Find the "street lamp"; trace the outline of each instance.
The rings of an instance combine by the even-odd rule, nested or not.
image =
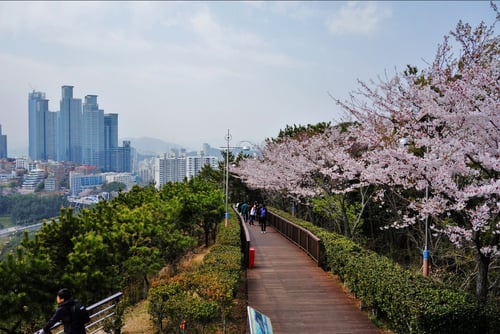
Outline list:
[[[227,144],[224,148],[226,150],[225,169],[224,167],[225,175],[225,225],[227,228],[229,217],[228,204],[229,190],[228,192],[229,186],[229,149],[241,149],[245,151],[249,150],[249,147],[245,146],[241,147],[240,146],[230,147],[229,145],[232,138],[229,128],[225,137]]]
[[[426,277],[427,276],[429,275],[429,258],[428,241],[429,237],[428,234],[429,230],[428,225],[428,214],[427,214],[424,221],[425,229],[424,233],[425,237],[424,244],[424,249],[422,254],[423,258],[422,267],[422,275]],[[401,138],[399,142],[401,146],[405,146],[409,144],[409,139],[405,137]],[[429,196],[429,186],[430,185],[426,184],[425,189],[425,199],[426,203],[427,203]],[[428,153],[428,147],[426,147],[426,153]]]
[[[429,274],[429,266],[428,259],[429,261],[428,241],[428,215],[426,215],[425,218],[425,238],[423,254],[423,276],[428,276]],[[426,203],[428,200],[428,186],[426,183],[425,193],[425,197]]]
[[[227,228],[229,218],[228,205],[228,196],[229,176],[229,144],[232,137],[231,136],[229,128],[227,134],[225,137],[227,144],[226,150],[225,175],[225,225]]]

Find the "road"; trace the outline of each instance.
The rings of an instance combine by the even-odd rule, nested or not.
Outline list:
[[[3,236],[7,236],[20,232],[27,230],[31,231],[34,230],[38,230],[42,225],[42,223],[38,223],[36,224],[25,226],[16,226],[0,230],[0,237]]]

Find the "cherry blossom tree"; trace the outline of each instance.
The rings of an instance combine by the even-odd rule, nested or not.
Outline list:
[[[303,127],[291,134],[283,135],[276,140],[268,140],[262,151],[263,160],[244,160],[232,171],[240,175],[249,187],[278,191],[302,203],[311,205],[314,210],[329,218],[335,223],[334,230],[351,238],[356,236],[357,231],[363,222],[362,215],[374,192],[370,184],[364,182],[360,178],[364,163],[356,158],[357,147],[355,138],[351,138],[346,123],[335,127],[327,126],[316,127],[314,131],[309,131],[314,126]],[[355,192],[360,201],[353,201],[348,197]]]
[[[300,198],[312,199],[331,194],[347,194],[358,191],[362,194],[357,217],[361,217],[365,206],[377,190],[381,200],[388,190],[405,202],[406,211],[400,220],[388,223],[388,227],[403,228],[429,220],[433,232],[445,234],[455,246],[473,250],[477,267],[476,294],[478,301],[485,302],[487,297],[489,267],[499,259],[500,218],[500,125],[499,100],[500,90],[499,37],[494,34],[494,27],[499,18],[497,8],[491,4],[497,16],[495,23],[487,27],[483,22],[475,29],[461,22],[438,48],[434,62],[421,73],[409,66],[404,72],[378,82],[360,83],[360,89],[352,94],[350,102],[336,101],[357,120],[356,126],[350,126],[346,132],[335,126],[313,134],[305,131],[301,135],[285,136],[275,141],[267,141],[262,153],[263,159],[243,161],[235,170],[250,187],[264,189],[279,190]],[[460,52],[459,56],[454,56],[451,41],[452,36],[456,40]],[[353,227],[362,221],[354,219]]]
[[[488,273],[490,264],[499,259],[500,215],[500,99],[500,38],[494,34],[494,24],[488,27],[483,23],[474,29],[460,21],[455,31],[445,38],[443,44],[439,46],[435,60],[429,68],[420,74],[413,68],[384,81],[371,85],[360,83],[361,87],[349,102],[336,101],[359,120],[361,126],[353,129],[353,133],[362,145],[367,146],[363,160],[369,162],[363,170],[363,179],[372,184],[389,186],[392,191],[413,189],[420,192],[421,197],[405,198],[410,208],[402,221],[393,222],[392,227],[400,227],[430,219],[433,231],[446,234],[452,243],[459,247],[468,247],[474,251],[477,266],[476,295],[478,301],[485,302],[488,290]],[[454,57],[450,37],[454,37],[460,48],[460,56]]]

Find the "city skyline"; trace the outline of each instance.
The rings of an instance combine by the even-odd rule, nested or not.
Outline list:
[[[50,100],[48,110],[56,110],[60,87],[67,84],[75,87],[74,96],[99,95],[99,108],[120,115],[119,138],[156,138],[191,149],[196,149],[206,142],[215,147],[225,147],[227,129],[231,130],[233,146],[243,141],[259,144],[267,137],[274,137],[287,125],[342,121],[345,116],[329,95],[344,100],[358,87],[356,80],[367,81],[402,71],[408,63],[423,69],[433,60],[437,46],[460,20],[475,26],[482,20],[490,24],[496,17],[488,1],[423,2],[123,2],[4,2],[0,3],[0,63],[3,79],[0,85],[0,122],[3,134],[8,136],[9,156],[28,152],[28,133],[27,96],[32,90],[45,92]]]
[[[49,110],[49,100],[44,92],[38,91],[32,91],[28,96],[29,140],[29,158],[38,161],[48,161],[46,160],[72,162],[78,165],[86,165],[93,166],[103,171],[131,171],[131,152],[130,141],[123,141],[123,147],[118,146],[118,113],[105,113],[103,109],[100,109],[97,100],[97,95],[86,95],[82,103],[82,99],[73,95],[74,86],[64,85],[61,88],[61,98],[58,110]]]
[[[80,162],[85,165],[94,165],[102,168],[109,169],[110,162],[101,155],[108,148],[119,148],[119,142],[128,142],[133,138],[118,138],[118,121],[119,115],[115,113],[107,113],[98,106],[98,95],[86,95],[82,98],[73,94],[74,86],[62,85],[58,110],[49,109],[49,102],[58,99],[46,95],[44,91],[33,91],[28,93],[29,137],[29,148],[28,157],[35,160],[73,161],[70,152],[74,150],[81,151]],[[139,153],[146,154],[154,153],[161,155],[168,153],[173,149],[187,149],[180,145],[164,142],[162,148],[148,148],[147,144],[141,143],[145,137],[135,139]],[[56,140],[57,137],[66,137],[66,140]],[[160,139],[149,138],[156,141],[162,143]],[[206,146],[204,142],[199,148]],[[68,148],[76,145],[74,149]],[[77,144],[70,144],[77,141]],[[57,134],[58,130],[62,134]]]

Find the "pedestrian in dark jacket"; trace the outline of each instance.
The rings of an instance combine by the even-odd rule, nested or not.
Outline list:
[[[241,209],[241,213],[244,219],[245,223],[248,222],[249,216],[249,206],[247,202],[245,201],[244,203],[240,205]]]
[[[266,233],[267,215],[267,209],[265,204],[263,204],[259,211],[259,217],[261,229],[261,233]]]
[[[73,314],[72,309],[76,302],[77,301],[73,298],[69,289],[63,288],[57,293],[56,300],[58,305],[56,310],[51,317],[44,326],[40,334],[44,333],[49,334],[52,327],[58,322],[62,322],[64,326],[64,334],[86,334],[85,324],[79,319],[73,319],[72,314]]]

